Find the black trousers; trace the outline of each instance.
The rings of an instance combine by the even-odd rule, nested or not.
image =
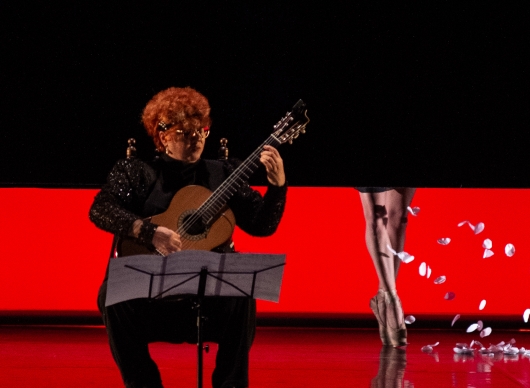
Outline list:
[[[156,300],[136,299],[105,307],[105,301],[107,284],[105,280],[100,289],[98,297],[98,306],[107,330],[111,352],[120,371],[126,387],[133,388],[162,388],[161,377],[157,366],[150,356],[147,343],[162,341],[174,343],[197,343],[197,312],[193,308],[193,300],[190,296],[178,300],[169,298]],[[213,388],[240,387],[248,387],[248,354],[254,338],[256,309],[254,300],[247,298],[225,297],[205,297],[202,304],[203,315],[207,317],[203,332],[205,341],[218,343],[218,349],[215,368],[212,377]]]

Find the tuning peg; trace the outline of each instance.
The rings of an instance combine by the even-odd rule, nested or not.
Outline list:
[[[305,128],[302,128],[300,131],[300,133],[305,134],[306,132]]]
[[[291,138],[288,142],[290,143],[288,144],[292,144],[293,142],[293,141]]]

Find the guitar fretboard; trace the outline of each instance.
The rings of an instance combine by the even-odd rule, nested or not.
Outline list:
[[[178,229],[179,233],[186,231],[188,226],[200,219],[202,219],[205,225],[209,225],[212,220],[216,217],[229,200],[237,191],[246,180],[255,172],[259,165],[260,155],[265,145],[271,145],[277,147],[281,142],[272,134],[242,163],[233,171],[230,175],[210,196],[197,210],[193,216],[180,225]]]

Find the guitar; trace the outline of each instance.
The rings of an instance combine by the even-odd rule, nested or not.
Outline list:
[[[228,241],[232,236],[235,225],[235,217],[232,211],[227,205],[228,201],[241,185],[259,166],[260,155],[265,145],[271,145],[276,147],[287,142],[291,144],[301,133],[305,133],[305,128],[309,122],[305,103],[300,99],[294,106],[274,127],[273,133],[240,165],[235,169],[217,189],[213,192],[202,186],[186,186],[176,193],[166,211],[150,218],[152,223],[166,227],[175,231],[181,236],[181,250],[211,250]],[[161,254],[142,245],[136,243],[134,239],[119,239],[117,246],[118,256],[126,256],[144,254]]]

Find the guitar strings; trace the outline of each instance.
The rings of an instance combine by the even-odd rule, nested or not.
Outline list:
[[[245,160],[210,196],[197,210],[195,213],[179,226],[177,230],[179,234],[183,234],[188,228],[205,215],[217,204],[219,209],[214,210],[212,217],[220,210],[237,190],[241,186],[242,182],[238,182],[247,168],[251,174],[255,171],[249,166],[254,165],[254,169],[258,167],[254,161],[255,160],[259,160],[259,155],[262,150],[264,145],[268,145],[280,142],[274,135],[270,135],[268,139]],[[229,197],[218,202],[217,200],[227,193]],[[230,189],[236,189],[232,192]]]
[[[180,226],[176,229],[180,234],[210,211],[218,203],[218,208],[213,211],[210,218],[214,217],[235,192],[230,192],[230,189],[236,189],[240,187],[241,183],[237,182],[241,177],[247,168],[251,174],[255,171],[248,165],[253,164],[255,169],[259,166],[251,159],[259,159],[258,153],[261,153],[264,145],[269,145],[274,143],[283,144],[275,135],[282,126],[281,131],[285,132],[285,127],[288,126],[290,130],[297,128],[294,132],[298,132],[299,128],[305,127],[305,125],[299,125],[300,120],[292,121],[292,112],[289,112],[287,116],[281,121],[282,123],[265,141],[262,145],[251,154],[215,191],[197,210],[197,211]],[[229,197],[220,202],[215,202],[227,192]]]

